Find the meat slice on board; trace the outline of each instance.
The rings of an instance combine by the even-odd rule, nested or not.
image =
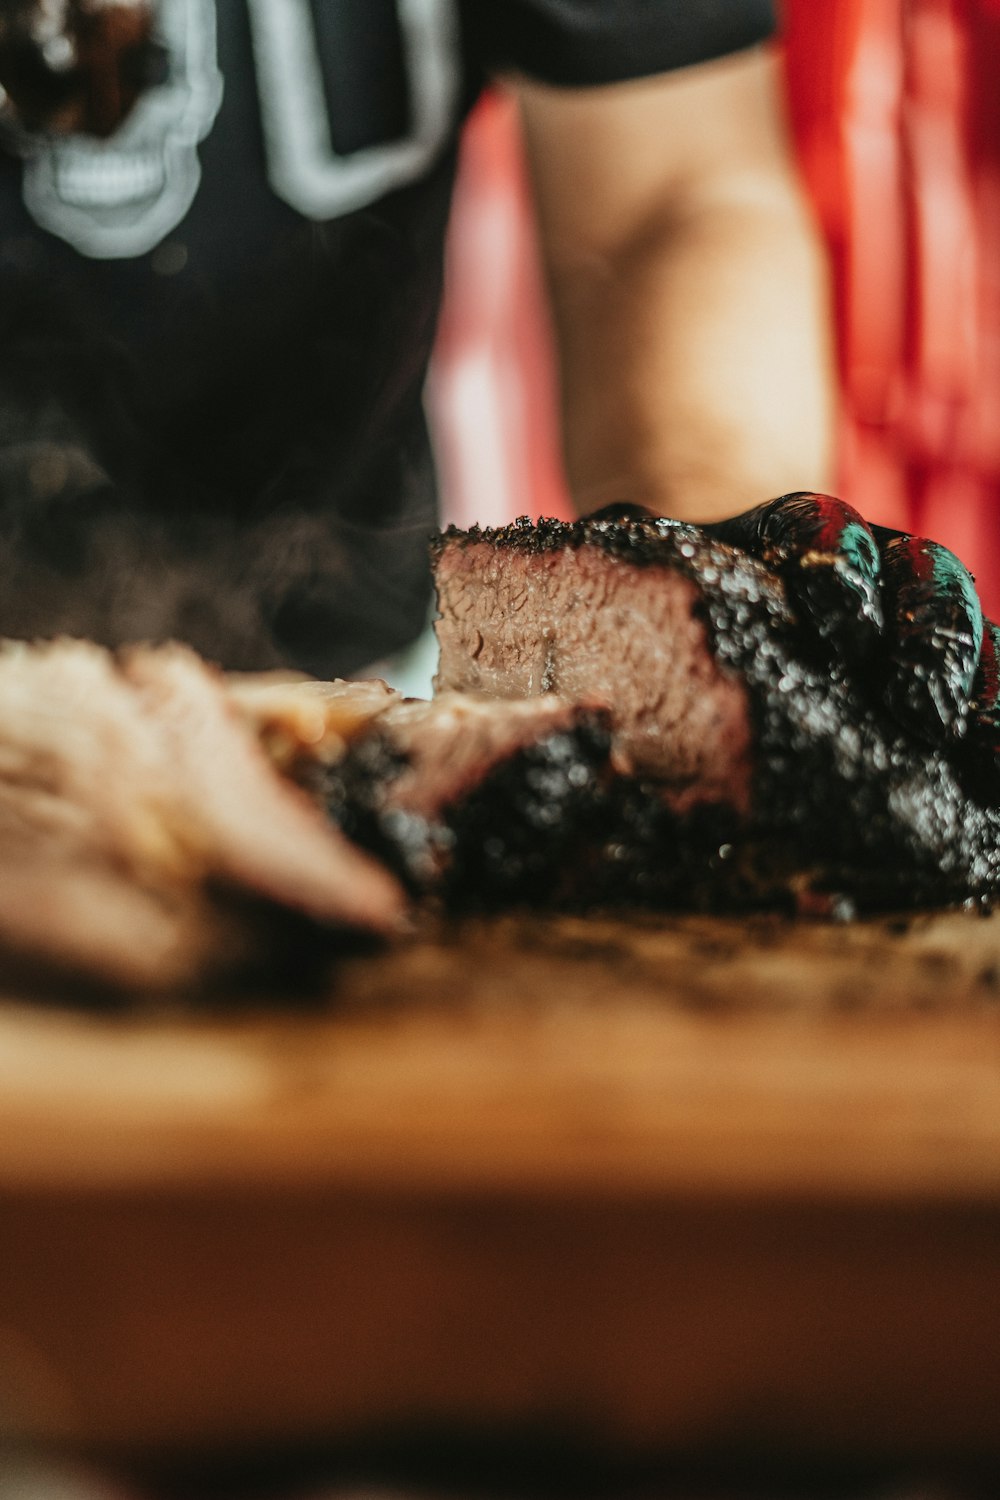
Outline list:
[[[143,989],[168,989],[265,969],[287,956],[293,969],[327,947],[332,930],[392,931],[399,918],[404,898],[394,879],[332,829],[309,799],[275,770],[226,693],[223,678],[184,648],[137,649],[118,657],[86,642],[59,641],[35,647],[9,644],[0,649],[0,949],[6,968],[67,974],[96,983]]]
[[[328,766],[340,758],[349,743],[377,716],[402,698],[381,679],[318,681],[300,674],[277,671],[252,674],[228,673],[225,680],[226,697],[259,739],[269,758],[282,772],[311,783],[317,767]]]
[[[445,693],[432,701],[402,700],[376,717],[327,776],[326,799],[329,812],[357,842],[381,856],[413,892],[435,891],[453,909],[481,908],[554,897],[572,875],[577,847],[603,808],[610,769],[610,731],[604,710],[546,695],[514,702],[467,694]]]
[[[991,896],[1000,884],[1000,824],[997,780],[962,752],[930,747],[903,729],[881,704],[876,685],[837,671],[814,636],[799,626],[780,579],[760,562],[689,527],[665,521],[597,519],[572,523],[522,521],[500,530],[447,531],[435,544],[440,660],[437,688],[515,697],[546,692],[604,702],[611,712],[618,777],[611,787],[603,842],[585,876],[593,899],[720,907],[777,903],[822,910],[842,897],[861,906],[885,908]]]

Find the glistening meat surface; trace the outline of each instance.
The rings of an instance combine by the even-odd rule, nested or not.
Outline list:
[[[435,548],[441,658],[437,686],[515,698],[542,690],[603,700],[611,710],[618,778],[611,787],[602,844],[586,878],[594,898],[724,907],[845,894],[862,905],[884,907],[993,895],[1000,883],[1000,832],[995,774],[960,753],[932,748],[901,728],[880,703],[876,688],[837,670],[819,642],[800,628],[778,577],[761,563],[696,531],[667,522],[593,520],[445,533]]]
[[[441,652],[438,686],[510,697],[556,692],[572,700],[595,699],[614,705],[616,747],[621,770],[662,781],[668,799],[681,811],[694,801],[724,801],[746,811],[750,793],[750,733],[746,685],[724,669],[707,644],[706,625],[697,612],[701,597],[698,581],[676,569],[639,566],[625,552],[613,566],[601,547],[572,545],[572,527],[555,531],[456,534],[451,533],[439,556],[437,579],[441,608],[437,631]],[[756,605],[772,586],[762,570],[738,574],[734,583]],[[708,554],[703,565],[720,577],[729,560]],[[775,593],[767,605],[777,610],[781,598]]]

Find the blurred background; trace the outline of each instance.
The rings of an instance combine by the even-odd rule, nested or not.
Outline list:
[[[789,116],[802,169],[832,260],[842,398],[837,491],[872,521],[915,531],[947,543],[975,573],[988,615],[1000,613],[1000,209],[1000,0],[781,0]],[[496,93],[483,100],[468,128],[450,241],[448,292],[430,387],[447,521],[494,524],[521,514],[570,515],[559,459],[553,369],[516,122],[510,103]]]

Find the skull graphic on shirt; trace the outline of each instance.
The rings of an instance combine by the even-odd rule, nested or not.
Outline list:
[[[217,57],[215,0],[157,0],[156,32],[169,60],[164,82],[148,90],[110,142],[78,136],[35,141],[25,148],[24,202],[37,223],[87,256],[106,259],[133,257],[149,252],[180,224],[197,194],[201,174],[197,148],[212,129],[224,92]],[[408,69],[413,121],[410,136],[340,156],[332,149],[321,65],[308,0],[247,0],[269,180],[272,190],[304,216],[322,221],[347,213],[418,177],[431,163],[451,130],[458,91],[455,0],[396,0],[397,17]]]

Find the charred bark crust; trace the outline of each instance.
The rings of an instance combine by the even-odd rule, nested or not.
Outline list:
[[[433,547],[438,566],[449,547],[486,543],[499,554],[532,558],[561,549],[598,548],[613,569],[620,563],[679,572],[696,584],[709,647],[724,670],[736,675],[746,687],[753,743],[751,812],[745,818],[722,806],[702,805],[681,818],[664,807],[655,785],[620,782],[605,788],[606,833],[587,869],[596,901],[714,908],[810,903],[818,892],[872,910],[994,898],[1000,885],[1000,778],[993,762],[960,743],[947,749],[930,746],[899,725],[883,705],[879,664],[845,667],[797,619],[777,574],[742,552],[711,540],[696,528],[667,521],[522,522],[498,530],[445,531]]]
[[[378,726],[328,772],[324,795],[328,813],[352,840],[384,862],[414,896],[433,893],[450,912],[487,911],[518,905],[570,905],[576,898],[578,861],[593,860],[608,834],[611,735],[605,714],[581,714],[573,726],[549,734],[498,761],[474,789],[442,807],[434,817],[416,814],[394,800],[394,784],[411,761]]]

